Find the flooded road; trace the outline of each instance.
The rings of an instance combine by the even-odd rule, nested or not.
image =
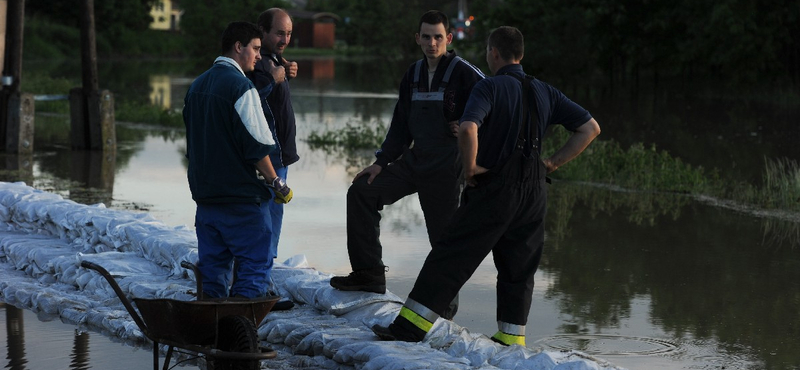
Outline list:
[[[634,369],[800,369],[800,222],[795,214],[766,213],[728,206],[718,200],[606,187],[602,184],[555,181],[550,187],[546,242],[542,265],[536,277],[533,305],[527,327],[528,347],[552,350],[576,349],[619,366]],[[371,161],[371,151],[312,150],[304,140],[310,133],[336,129],[355,123],[388,125],[394,104],[389,80],[376,87],[360,82],[366,77],[350,75],[355,67],[338,61],[332,77],[301,77],[292,83],[298,122],[298,149],[302,159],[290,167],[288,182],[296,196],[287,207],[278,258],[282,260],[302,253],[317,270],[340,275],[350,271],[345,244],[345,195],[352,176]],[[192,227],[194,208],[186,181],[184,130],[120,122],[117,129],[118,151],[112,161],[98,154],[69,151],[67,116],[37,114],[35,152],[29,159],[5,155],[6,170],[0,172],[1,181],[21,181],[84,203],[103,203],[112,208],[148,213],[170,225]],[[672,97],[635,109],[612,108],[600,100],[582,103],[592,112],[603,127],[602,140],[658,142],[689,164],[720,168],[721,175],[758,180],[764,158],[790,158],[799,149],[791,140],[797,133],[798,107],[735,106],[730,103],[699,100],[687,111],[684,100]],[[6,325],[0,327],[0,348],[7,348],[6,368],[145,369],[152,363],[148,348],[137,349],[115,342],[98,333],[88,333],[92,343],[82,352],[73,350],[80,341],[73,327],[57,322],[40,322],[34,313],[0,307]],[[388,289],[405,298],[429,249],[422,213],[414,195],[384,209],[382,230]],[[461,292],[461,307],[455,321],[471,331],[490,335],[496,331],[494,282],[496,273],[489,255]],[[189,77],[181,75],[168,84],[171,106],[179,105]],[[74,361],[75,353],[83,353],[89,361]],[[54,366],[36,365],[45,358],[52,359]],[[731,124],[722,129],[719,117]]]

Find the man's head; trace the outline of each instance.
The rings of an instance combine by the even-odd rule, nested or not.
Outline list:
[[[436,10],[432,10],[425,13],[421,18],[419,24],[419,32],[415,36],[416,42],[421,48],[428,59],[436,59],[444,55],[447,51],[447,47],[452,41],[452,33],[449,32],[449,24],[447,16],[441,12]]]
[[[273,54],[282,54],[289,43],[291,39],[293,24],[291,19],[287,12],[279,8],[270,8],[259,15],[257,22],[263,33],[263,37],[262,42],[264,50]]]
[[[261,36],[261,32],[258,27],[253,24],[246,22],[233,22],[228,24],[222,35],[222,55],[230,58],[237,62],[244,72],[249,72],[253,70],[257,61],[260,60]]]
[[[502,67],[508,64],[518,64],[524,56],[524,41],[523,36],[517,28],[506,26],[501,26],[490,33],[487,43],[487,54],[486,59],[490,69],[494,73]]]

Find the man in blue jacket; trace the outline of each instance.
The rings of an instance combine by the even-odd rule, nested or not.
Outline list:
[[[274,190],[275,198],[286,203],[292,198],[292,191],[274,171],[269,155],[276,147],[256,89],[243,73],[252,70],[260,58],[261,32],[255,25],[245,22],[233,22],[228,25],[222,35],[222,55],[215,60],[213,66],[194,81],[187,92],[183,114],[187,135],[188,180],[193,199],[197,205],[195,224],[198,241],[199,268],[202,276],[204,296],[208,298],[235,296],[249,298],[266,296],[272,264],[272,256],[266,246],[271,238],[268,205],[272,198],[270,189]],[[235,257],[238,262],[236,280],[228,291],[232,262]],[[274,67],[275,76],[282,76],[284,67]]]

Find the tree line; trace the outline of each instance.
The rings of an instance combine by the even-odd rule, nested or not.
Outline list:
[[[623,86],[631,87],[677,80],[720,83],[741,88],[757,85],[796,88],[800,83],[800,2],[791,0],[475,0],[469,2],[470,15],[474,16],[474,38],[456,41],[453,46],[460,52],[471,55],[477,64],[481,64],[486,37],[491,29],[501,25],[511,25],[520,28],[526,38],[526,55],[522,64],[533,74],[546,71],[551,80],[601,82],[610,87]],[[457,10],[457,0],[308,0],[305,10],[333,12],[343,19],[337,26],[337,37],[350,53],[396,60],[417,58],[420,53],[413,39],[421,13],[432,8],[443,10],[455,21]],[[227,23],[234,20],[255,21],[260,12],[270,7],[290,7],[290,3],[282,0],[194,0],[179,3],[185,12],[181,21],[183,50],[173,51],[191,57],[204,57],[217,53],[219,34]],[[109,52],[124,55],[131,45],[160,42],[150,37],[141,40],[134,35],[145,30],[150,21],[149,8],[159,0],[95,0],[96,23],[98,38],[107,40]],[[78,28],[80,0],[26,0],[26,13]]]
[[[645,79],[655,81],[675,77],[691,80],[709,80],[742,87],[754,84],[767,84],[796,87],[800,81],[800,2],[788,0],[541,0],[533,2],[522,0],[477,0],[473,8],[481,15],[478,22],[482,33],[503,23],[518,26],[526,37],[526,48],[532,67],[559,66],[560,74],[591,79],[598,74],[609,83],[636,84]]]

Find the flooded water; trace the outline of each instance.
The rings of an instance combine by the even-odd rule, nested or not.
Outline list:
[[[629,369],[800,369],[800,223],[796,214],[746,212],[712,200],[681,195],[631,191],[594,184],[555,182],[550,188],[546,246],[527,327],[528,347],[551,350],[576,349]],[[317,270],[341,275],[350,271],[345,244],[345,194],[353,175],[371,161],[371,151],[352,153],[311,149],[304,140],[311,132],[340,128],[350,123],[388,124],[395,100],[392,94],[402,72],[402,64],[380,71],[342,60],[303,60],[299,78],[292,81],[301,161],[290,167],[288,181],[296,196],[287,208],[278,259],[304,254]],[[113,156],[69,150],[68,117],[56,115],[37,115],[34,156],[22,158],[3,154],[6,171],[0,171],[1,181],[22,181],[84,203],[104,203],[112,208],[146,212],[170,225],[192,227],[194,208],[186,180],[184,131],[142,124],[118,123],[118,152]],[[603,128],[602,140],[654,143],[691,164],[720,169],[721,176],[757,182],[766,158],[800,158],[797,145],[800,102],[786,105],[742,104],[723,98],[691,99],[685,96],[660,95],[641,104],[582,98],[578,92],[575,99],[591,110]],[[76,332],[74,326],[11,307],[2,307],[0,316],[7,324],[0,328],[0,347],[7,348],[7,369],[145,369],[153,366],[149,348],[132,348],[102,334]],[[411,196],[385,209],[382,225],[385,264],[389,265],[388,289],[406,297],[430,247],[417,197]],[[195,74],[147,65],[126,65],[113,68],[123,81],[106,76],[110,89],[121,95],[156,93],[153,99],[170,107],[180,107],[187,85]],[[460,310],[455,321],[473,331],[491,335],[496,331],[494,286],[496,273],[490,255],[462,290]]]

